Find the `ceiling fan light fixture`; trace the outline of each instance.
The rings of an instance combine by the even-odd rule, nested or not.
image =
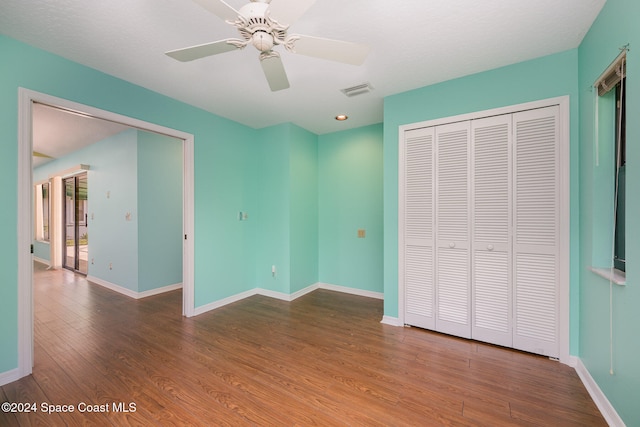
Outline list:
[[[274,45],[274,39],[272,35],[267,33],[263,31],[258,31],[253,34],[251,39],[253,46],[257,49],[262,52],[266,52],[272,49]]]

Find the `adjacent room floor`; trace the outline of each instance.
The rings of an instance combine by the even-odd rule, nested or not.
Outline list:
[[[385,425],[449,425],[462,426],[535,425],[590,426],[607,425],[573,369],[547,358],[413,328],[400,328],[381,324],[383,306],[380,300],[321,290],[317,290],[290,303],[257,295],[190,319],[181,316],[181,291],[135,300],[90,283],[83,277],[64,270],[47,270],[39,263],[34,264],[35,364],[32,375],[0,388],[0,401],[32,403],[33,413],[0,413],[0,425],[278,425]]]

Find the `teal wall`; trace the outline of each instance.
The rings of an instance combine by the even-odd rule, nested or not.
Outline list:
[[[250,221],[244,224],[237,220],[237,211],[257,212],[258,176],[258,132],[255,130],[54,55],[29,46],[4,36],[0,36],[0,51],[4,54],[0,74],[0,177],[3,183],[2,195],[7,204],[17,206],[17,159],[18,88],[23,87],[193,134],[195,138],[194,150],[195,208],[195,285],[196,307],[255,288],[256,244],[256,225]],[[17,209],[2,209],[0,213],[0,227],[3,238],[0,244],[0,344],[0,373],[17,368],[17,297],[18,293],[17,272]]]
[[[619,48],[629,43],[627,75],[627,182],[640,183],[640,120],[640,58],[637,53],[640,46],[640,27],[637,20],[640,15],[640,3],[634,0],[608,0],[579,48],[580,130],[580,217],[580,272],[580,358],[627,426],[640,426],[640,412],[638,408],[640,388],[640,365],[637,360],[640,350],[639,326],[640,322],[640,271],[637,267],[640,263],[640,222],[640,199],[636,196],[634,184],[627,186],[626,227],[626,257],[627,261],[626,286],[612,286],[613,317],[613,374],[610,374],[610,356],[609,309],[610,287],[608,281],[588,271],[589,266],[610,266],[613,174],[613,135],[611,122],[612,100],[600,99],[599,166],[595,161],[594,136],[594,102],[591,86],[619,53]]]
[[[136,175],[137,167],[137,130],[130,129],[103,140],[69,156],[65,161],[74,160],[74,164],[82,163],[90,165],[91,169],[88,173],[88,198],[89,218],[88,222],[89,246],[89,275],[137,292],[138,270],[138,220]],[[125,219],[126,212],[131,212],[131,222]],[[95,264],[90,264],[93,257]],[[112,269],[108,268],[111,262]]]
[[[259,255],[256,265],[257,287],[287,294],[294,293],[316,283],[318,279],[318,149],[317,136],[292,124],[283,124],[260,130],[260,162],[258,236]],[[272,266],[276,266],[276,276],[272,276]]]
[[[320,249],[319,268],[319,282],[383,293],[383,199],[382,195],[383,175],[382,163],[383,147],[383,127],[381,123],[352,130],[321,135],[318,143],[320,184],[319,193],[319,245]],[[366,229],[366,238],[357,238],[357,229]]]
[[[202,127],[201,134],[195,133],[195,233],[193,237],[195,241],[195,306],[198,307],[255,288],[256,275],[255,266],[258,249],[255,243],[258,223],[258,187],[260,180],[259,142],[257,131],[210,114],[205,117],[194,117],[196,127]],[[249,221],[238,221],[239,211],[248,212]]]
[[[628,95],[628,181],[639,182],[640,146],[632,143],[640,137],[640,122],[633,120],[640,108],[639,86],[633,78],[640,66],[633,52],[640,36],[634,17],[640,16],[640,5],[631,0],[609,0],[579,48],[391,96],[385,98],[384,124],[318,136],[286,123],[257,131],[2,36],[3,65],[0,69],[0,175],[4,200],[17,201],[17,93],[20,86],[179,130],[195,135],[195,237],[195,283],[196,307],[258,287],[289,294],[317,281],[373,291],[384,291],[384,314],[394,318],[398,313],[397,215],[398,209],[398,129],[401,125],[566,95],[570,95],[570,207],[571,211],[570,318],[570,353],[579,356],[627,425],[640,425],[640,417],[635,407],[640,386],[640,368],[635,360],[640,351],[637,329],[640,294],[634,259],[640,258],[640,239],[627,239],[627,287],[614,287],[614,375],[609,375],[609,285],[586,269],[605,255],[606,232],[612,216],[603,207],[611,198],[609,173],[605,164],[611,156],[611,147],[602,142],[599,168],[593,164],[593,96],[589,86],[616,55],[620,46],[630,42]],[[17,215],[15,208],[0,210],[3,240],[0,244],[0,373],[17,367]],[[639,217],[640,199],[630,197],[627,206],[627,218]],[[628,236],[639,235],[639,223],[627,221]],[[366,239],[355,238],[358,227],[367,229]],[[239,211],[248,213],[247,221],[238,220]],[[278,267],[276,278],[271,276],[271,265]]]
[[[319,237],[318,220],[318,137],[314,134],[291,124],[290,129],[291,144],[290,149],[290,196],[291,200],[290,213],[290,249],[291,269],[290,278],[291,282],[290,293],[294,293],[318,282],[318,262],[319,252],[318,241]]]
[[[257,221],[258,225],[258,259],[255,267],[257,278],[257,287],[284,293],[289,293],[290,283],[290,195],[288,190],[290,185],[290,141],[288,125],[280,125],[263,129],[260,134],[259,148],[260,160],[260,171],[258,199],[260,213],[256,216],[249,212],[248,222]],[[271,270],[272,266],[276,266],[276,276],[272,276]]]
[[[34,257],[47,262],[50,262],[50,245],[48,242],[38,241],[34,241]]]
[[[141,292],[161,287],[182,283],[183,216],[183,145],[181,140],[162,135],[142,131],[138,131],[137,150],[138,256],[138,286],[137,291]]]
[[[194,236],[195,306],[200,307],[259,287],[269,290],[290,294],[318,282],[320,253],[319,240],[319,173],[318,136],[289,123],[260,130],[252,129],[6,37],[0,35],[0,49],[3,53],[3,65],[0,69],[0,176],[3,180],[2,194],[9,204],[17,205],[17,140],[18,89],[22,87],[181,131],[194,134],[194,198],[195,232]],[[0,292],[0,373],[17,368],[17,253],[17,209],[0,210],[3,240],[0,244],[0,268],[2,272]],[[116,255],[102,253],[97,249],[90,255],[96,259],[90,273],[110,282],[133,288],[129,281],[138,276],[136,265],[148,272],[157,261],[147,258],[147,252]],[[144,219],[141,228],[134,230],[135,221],[123,223],[136,236],[143,237],[154,233],[158,226],[145,219],[148,202],[143,191],[142,200],[139,205],[127,199],[118,207],[111,203],[118,219],[131,210],[132,217]],[[99,196],[89,203],[105,203],[107,186],[113,199],[139,192],[154,179],[150,177],[147,183],[136,184],[113,182],[101,189],[92,178],[90,190]],[[144,169],[146,158],[138,156],[148,148],[142,142],[139,153],[123,154],[112,144],[109,154]],[[367,228],[366,251],[375,252],[374,245],[381,245],[379,225],[361,224]],[[374,281],[364,284],[344,275],[340,285],[376,289]],[[247,221],[237,220],[240,211],[248,213]],[[354,260],[363,265],[360,252],[353,252]],[[115,265],[113,270],[101,271],[108,265],[107,258]],[[379,184],[374,182],[372,188],[357,190],[369,194]],[[90,227],[97,233],[95,222],[102,218],[96,217]],[[277,268],[276,278],[271,275],[271,265]],[[140,291],[148,289],[149,283],[141,283]],[[346,143],[350,135],[340,136]],[[370,169],[380,172],[378,164]],[[333,202],[324,195],[325,204]]]

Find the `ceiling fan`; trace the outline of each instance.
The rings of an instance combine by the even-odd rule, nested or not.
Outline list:
[[[168,56],[184,62],[244,48],[251,43],[260,53],[259,59],[271,90],[276,91],[288,88],[289,82],[278,52],[273,49],[280,44],[289,52],[355,65],[362,65],[369,51],[369,47],[361,44],[296,34],[288,34],[288,28],[314,4],[316,0],[252,0],[237,11],[222,0],[194,0],[195,2],[236,28],[242,38],[231,38],[165,52]]]

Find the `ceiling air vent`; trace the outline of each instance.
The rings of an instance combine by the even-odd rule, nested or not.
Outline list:
[[[370,92],[374,89],[373,88],[369,83],[364,83],[351,87],[340,90],[348,97],[352,97],[358,95],[359,95]]]

